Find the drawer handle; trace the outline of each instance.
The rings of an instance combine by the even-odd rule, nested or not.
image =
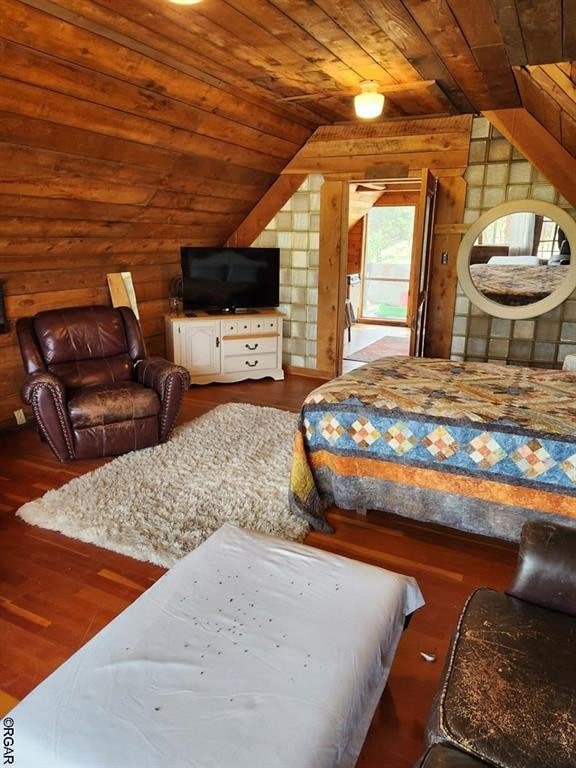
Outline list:
[[[246,343],[245,346],[247,350],[253,351],[257,349],[258,347],[258,343],[255,343],[253,346],[248,343]]]
[[[250,367],[254,367],[257,366],[258,362],[257,360],[251,363],[251,362],[247,360],[246,362],[245,360],[245,364]]]

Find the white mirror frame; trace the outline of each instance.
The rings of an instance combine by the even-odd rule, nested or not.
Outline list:
[[[570,296],[576,288],[576,221],[564,210],[550,203],[534,200],[520,200],[500,204],[479,217],[469,228],[461,241],[457,258],[457,274],[463,290],[472,303],[489,315],[507,319],[525,319],[535,317],[552,310]],[[564,232],[569,243],[571,252],[570,267],[565,279],[559,287],[549,295],[529,305],[514,306],[504,305],[490,299],[477,289],[472,279],[469,267],[471,249],[481,232],[494,221],[506,215],[520,212],[527,212],[546,216],[557,223]]]

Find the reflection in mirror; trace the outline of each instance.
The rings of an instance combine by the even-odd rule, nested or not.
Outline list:
[[[488,299],[509,306],[524,306],[542,300],[557,290],[568,277],[570,258],[570,244],[559,224],[548,216],[526,211],[519,211],[502,216],[491,222],[479,233],[470,250],[470,276],[475,288]]]
[[[486,314],[501,318],[520,319],[536,317],[552,310],[569,297],[576,289],[576,256],[571,259],[571,253],[576,247],[576,221],[568,211],[544,201],[526,199],[503,203],[484,213],[470,226],[463,237],[458,251],[457,268],[459,282],[464,292],[473,304]]]

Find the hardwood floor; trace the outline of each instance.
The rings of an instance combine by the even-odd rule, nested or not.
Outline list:
[[[134,600],[163,573],[163,569],[23,523],[13,513],[22,504],[103,463],[103,459],[60,464],[32,430],[24,429],[0,435],[0,543],[2,555],[0,566],[0,711],[4,713]],[[336,531],[332,536],[312,532],[306,540],[309,544],[417,577],[427,605],[417,613],[401,640],[387,689],[378,708],[358,764],[362,768],[407,768],[413,765],[423,748],[423,726],[435,691],[453,627],[467,595],[478,585],[505,588],[515,566],[516,548],[511,545],[382,513],[370,513],[365,517],[333,508],[328,516]],[[297,411],[304,396],[319,383],[315,380],[292,376],[282,382],[264,381],[192,388],[186,395],[180,420],[185,422],[223,402],[249,402]],[[436,654],[437,660],[431,664],[420,656],[421,651]]]

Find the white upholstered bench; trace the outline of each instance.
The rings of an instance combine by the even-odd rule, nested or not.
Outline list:
[[[227,524],[180,562],[12,710],[16,768],[108,768],[112,766],[222,768],[323,768],[354,765],[382,692],[406,616],[424,604],[415,580],[305,546],[243,531]]]

